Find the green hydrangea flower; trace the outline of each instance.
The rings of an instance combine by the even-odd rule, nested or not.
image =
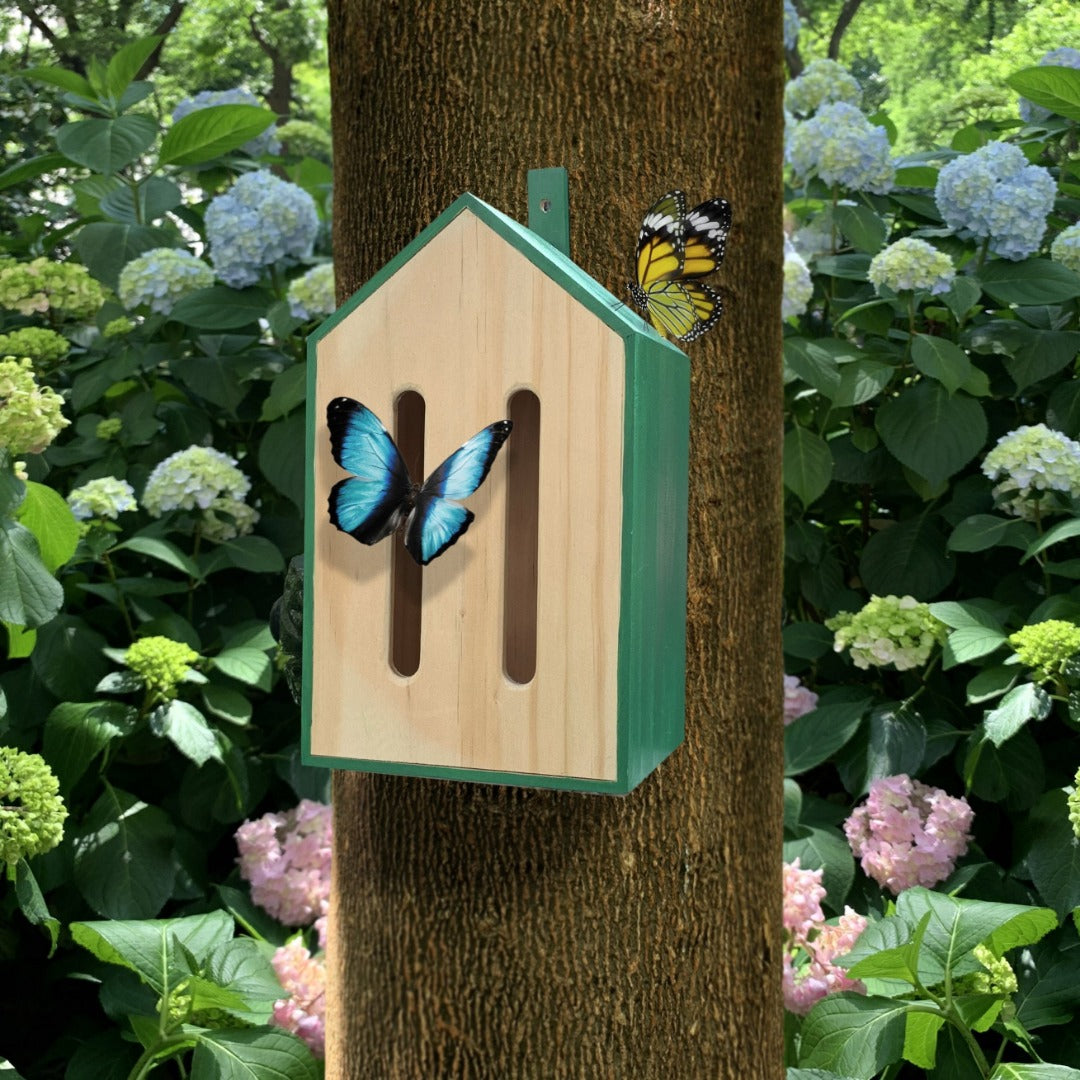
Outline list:
[[[1080,769],[1079,767],[1074,778],[1073,787],[1068,796],[1067,802],[1068,808],[1068,816],[1075,836],[1080,840]]]
[[[1062,230],[1053,241],[1050,250],[1051,258],[1071,270],[1080,273],[1080,221]]]
[[[824,622],[826,627],[834,631],[834,650],[839,653],[847,649],[855,666],[863,670],[893,664],[898,672],[925,665],[935,645],[943,643],[948,633],[947,627],[930,613],[928,605],[917,601],[911,596],[900,597],[889,595],[882,597],[875,596],[857,613],[842,612]]]
[[[36,383],[31,359],[7,356],[0,360],[0,447],[13,455],[42,452],[70,422],[62,414],[63,398],[49,387],[41,387]]]
[[[307,319],[332,313],[336,308],[334,267],[332,263],[324,263],[314,267],[290,283],[287,294],[291,313],[294,317]]]
[[[107,476],[90,480],[85,484],[72,490],[66,499],[73,513],[78,520],[103,519],[115,520],[120,513],[136,509],[137,505],[131,485],[125,481],[112,476]]]
[[[977,993],[1001,995],[1011,995],[1017,991],[1018,983],[1015,973],[1006,959],[996,957],[987,945],[981,944],[976,946],[973,951],[975,957],[986,970],[982,972],[974,972],[972,980],[972,989]]]
[[[1047,620],[1036,624],[1026,626],[1009,636],[1009,643],[1014,649],[1021,664],[1030,669],[1039,683],[1054,680],[1062,676],[1065,663],[1080,650],[1080,626],[1063,620]]]
[[[179,300],[193,292],[214,285],[214,272],[209,266],[186,250],[167,248],[157,248],[145,252],[128,262],[119,275],[118,296],[128,310],[146,304],[151,311],[168,315]]]
[[[843,65],[831,59],[819,59],[810,62],[799,76],[786,84],[784,96],[784,109],[800,118],[808,117],[823,105],[838,102],[859,105],[862,94],[858,81]]]
[[[1047,492],[1060,492],[1069,497],[1080,497],[1080,444],[1063,434],[1040,424],[1022,426],[1002,436],[984,459],[981,472],[996,483],[992,492],[999,506],[1013,515],[1029,520],[1060,510]]]
[[[951,286],[955,276],[955,269],[950,257],[923,240],[907,236],[887,246],[872,258],[868,272],[868,278],[880,296],[880,286],[885,286],[895,292],[926,290],[935,295],[947,292]]]
[[[40,755],[21,751],[10,747],[0,747],[0,855],[9,866],[23,859],[49,851],[61,841],[67,812],[63,800],[60,796],[57,778]]]
[[[42,367],[51,367],[65,357],[70,349],[70,344],[64,336],[50,329],[37,327],[25,327],[0,335],[0,355],[26,356]]]
[[[330,135],[320,127],[312,122],[300,120],[289,120],[274,129],[275,135],[285,146],[290,155],[301,157],[309,157],[329,163],[332,157],[332,141]]]
[[[103,327],[102,333],[105,338],[111,338],[121,336],[131,332],[135,327],[135,322],[126,316],[122,316],[111,320]]]
[[[89,273],[85,267],[75,263],[56,263],[42,256],[30,262],[0,265],[0,305],[26,315],[51,312],[64,315],[78,321],[88,320],[98,311],[107,298],[107,291]]]
[[[200,656],[185,643],[162,636],[148,636],[135,642],[125,651],[124,664],[142,680],[155,703],[163,703],[175,699],[178,687]]]
[[[118,417],[111,417],[99,421],[95,428],[95,436],[99,439],[106,441],[110,440],[116,437],[122,429],[122,420]]]

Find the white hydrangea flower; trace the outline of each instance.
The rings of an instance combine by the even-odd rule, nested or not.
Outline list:
[[[180,299],[195,291],[214,285],[214,274],[211,268],[188,251],[169,248],[157,248],[146,252],[127,263],[120,273],[118,288],[119,299],[129,311],[144,303],[153,311],[168,315]]]
[[[947,632],[946,626],[930,613],[929,606],[909,596],[888,595],[883,597],[875,596],[857,613],[842,612],[824,622],[826,627],[834,631],[834,652],[848,651],[855,666],[863,670],[892,664],[899,672],[924,665],[937,644],[944,642]]]
[[[813,293],[813,284],[807,263],[789,241],[785,241],[785,254],[783,267],[784,277],[782,304],[782,319],[801,316],[806,310]]]
[[[67,501],[75,517],[80,520],[89,520],[95,518],[116,520],[119,513],[137,509],[134,490],[128,482],[111,476],[94,479],[72,490],[67,497]]]
[[[817,59],[808,64],[801,75],[787,83],[784,96],[784,108],[797,118],[807,118],[823,105],[840,102],[858,105],[862,92],[857,81],[844,66],[831,59]]]
[[[1050,250],[1051,258],[1074,272],[1080,273],[1080,221],[1066,228],[1054,239]]]
[[[982,470],[987,477],[998,482],[992,490],[999,505],[1010,514],[1028,520],[1059,511],[1047,493],[1060,492],[1069,497],[1080,497],[1080,445],[1060,432],[1051,429],[1042,423],[1018,428],[1001,437],[983,461]]]
[[[927,290],[932,294],[940,294],[948,291],[955,277],[955,268],[949,256],[922,239],[907,237],[887,246],[872,258],[867,276],[880,296],[880,286],[885,286],[895,292],[921,290]]]
[[[209,447],[192,446],[159,462],[148,479],[142,498],[143,507],[155,518],[177,509],[204,511],[200,520],[203,535],[212,540],[223,540],[250,533],[259,516],[258,512],[243,502],[251,487],[250,479],[237,467],[237,461],[228,455]],[[232,520],[219,518],[220,513],[226,513]]]
[[[336,310],[334,269],[332,263],[322,263],[310,269],[303,275],[290,283],[287,294],[291,313],[295,318],[309,319],[319,315],[327,315]]]

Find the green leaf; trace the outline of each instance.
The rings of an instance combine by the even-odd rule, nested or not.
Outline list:
[[[878,253],[884,245],[888,229],[883,219],[869,207],[861,206],[836,206],[834,210],[834,219],[846,238],[856,250],[872,256]]]
[[[122,703],[113,701],[94,701],[90,702],[62,702],[51,711],[45,721],[43,743],[43,754],[59,780],[62,791],[68,792],[91,765],[96,757],[112,739],[130,734],[134,729],[137,719],[136,709]]]
[[[109,59],[105,74],[105,89],[114,98],[118,100],[135,78],[141,68],[163,39],[162,35],[144,37],[133,41],[122,47]]]
[[[922,600],[932,599],[951,581],[955,571],[955,561],[945,552],[945,540],[930,515],[925,514],[887,527],[875,534],[865,546],[859,564],[860,574],[867,589],[878,595],[911,595]]]
[[[37,644],[31,660],[36,675],[55,696],[63,700],[85,700],[91,697],[98,682],[107,669],[107,663],[102,652],[107,643],[106,639],[79,617],[62,613],[40,629]]]
[[[0,520],[0,621],[26,628],[36,628],[42,626],[55,616],[63,602],[63,589],[41,561],[39,545],[34,535],[22,525],[6,520]]]
[[[834,634],[820,623],[812,622],[795,622],[785,626],[782,633],[784,654],[797,659],[816,660],[833,650]]]
[[[929,608],[932,615],[947,626],[954,629],[970,627],[980,627],[999,630],[1003,629],[1000,620],[986,607],[991,601],[948,601],[930,604]]]
[[[1025,328],[1025,343],[1016,347],[1014,354],[1004,359],[1004,367],[1020,391],[1057,373],[1074,361],[1080,348],[1080,333],[1055,331]]]
[[[817,273],[831,277],[849,280],[866,281],[871,259],[869,254],[853,254],[849,255],[824,256],[817,258],[814,265]]]
[[[1052,428],[1061,432],[1074,439],[1080,432],[1080,379],[1071,379],[1056,386],[1051,393],[1048,401],[1046,423]]]
[[[916,368],[924,374],[940,382],[950,394],[962,386],[971,373],[971,363],[966,353],[952,342],[945,338],[916,333],[912,340],[912,360]]]
[[[800,835],[783,843],[783,860],[789,863],[798,858],[803,869],[823,869],[823,884],[827,891],[828,904],[839,911],[853,883],[855,867],[851,850],[844,836],[835,828],[820,828],[800,826]]]
[[[264,475],[278,491],[303,511],[306,475],[305,455],[297,449],[304,446],[306,420],[303,413],[297,413],[287,418],[274,422],[268,426],[259,447],[258,454],[258,464]]]
[[[796,494],[804,506],[808,506],[827,489],[831,478],[833,465],[831,453],[826,442],[808,429],[795,425],[785,434],[783,449],[783,476],[785,486]]]
[[[159,155],[159,165],[192,165],[207,162],[235,150],[267,129],[276,119],[275,114],[260,106],[235,104],[210,106],[190,113],[174,123],[165,134]]]
[[[58,87],[70,93],[77,94],[90,99],[95,97],[94,91],[86,78],[69,69],[57,66],[51,66],[45,67],[39,66],[25,69],[22,73],[26,78]]]
[[[37,630],[30,630],[7,623],[3,623],[7,636],[8,644],[7,659],[23,659],[32,655],[37,639]]]
[[[214,565],[204,570],[204,576],[225,567],[233,567],[256,573],[283,573],[285,569],[284,559],[279,549],[268,539],[260,536],[248,535],[220,543],[214,551]]]
[[[1045,770],[1039,747],[1029,732],[1024,728],[1000,747],[996,747],[986,735],[985,726],[980,723],[970,735],[962,766],[962,775],[969,789],[977,796],[991,802],[997,802],[1008,799],[1010,804],[1026,809],[1032,805],[1043,790]]]
[[[975,306],[981,295],[982,289],[977,281],[969,277],[956,277],[953,282],[948,292],[940,297],[952,313],[958,322]]]
[[[263,403],[260,420],[271,421],[285,416],[295,408],[306,400],[307,366],[301,363],[287,368],[274,378],[268,397]]]
[[[997,748],[1014,736],[1030,720],[1043,720],[1049,715],[1052,703],[1048,694],[1034,683],[1025,682],[1007,692],[998,706],[985,714],[984,725],[987,736]]]
[[[1031,838],[1025,860],[1027,868],[1042,899],[1062,916],[1080,906],[1080,842],[1073,833],[1069,818],[1065,793],[1058,788],[1045,794],[1031,811],[1025,826]]]
[[[170,541],[157,537],[137,535],[117,545],[111,550],[115,552],[128,550],[165,563],[182,572],[191,578],[198,579],[200,575],[197,564]]]
[[[159,736],[167,738],[187,757],[200,767],[211,759],[222,761],[222,754],[214,732],[201,712],[189,703],[179,699],[159,706],[152,711],[149,718],[151,730]]]
[[[1032,258],[1016,262],[1005,259],[989,262],[980,270],[980,277],[984,290],[995,300],[1002,304],[1029,305],[1033,306],[1063,303],[1080,295],[1080,276],[1059,263],[1048,259]]]
[[[963,519],[950,534],[947,545],[949,551],[972,552],[983,551],[1002,543],[1011,526],[1017,524],[1016,519],[1010,519],[988,514],[976,514]]]
[[[233,330],[252,325],[265,316],[275,299],[270,292],[256,287],[236,289],[223,285],[216,285],[197,290],[181,298],[174,306],[169,317],[177,322],[200,329],[216,331]],[[205,109],[188,115],[192,117],[210,109]]]
[[[177,185],[165,178],[150,176],[140,181],[133,187],[126,185],[117,188],[105,195],[100,202],[100,210],[115,221],[132,224],[148,224],[179,206],[182,200],[182,193]]]
[[[943,670],[947,670],[961,663],[966,663],[987,655],[995,651],[1007,642],[1007,636],[998,630],[979,626],[959,628],[948,635],[943,651]]]
[[[94,911],[110,919],[144,919],[155,916],[171,895],[176,872],[173,854],[174,825],[166,812],[138,800],[131,794],[107,786],[105,791],[93,805],[74,837],[74,881],[82,896]]]
[[[865,790],[873,780],[902,773],[914,774],[921,763],[926,744],[926,728],[919,713],[909,706],[890,705],[877,706],[870,714],[866,758]]]
[[[109,119],[87,119],[70,122],[61,126],[56,133],[56,143],[59,151],[72,161],[98,173],[110,175],[119,171],[143,154],[155,142],[158,132],[157,123],[145,116],[127,115]]]
[[[806,771],[827,760],[855,734],[870,702],[870,697],[857,701],[823,705],[786,726],[784,736],[785,776],[794,776]]]
[[[246,1030],[224,1029],[201,1031],[192,1062],[192,1075],[212,1080],[267,1080],[270,1076],[276,1080],[319,1080],[320,1072],[314,1057],[306,1045],[295,1035],[277,1028],[255,1028]]]
[[[979,401],[960,393],[952,395],[939,383],[922,382],[882,404],[877,414],[876,427],[888,449],[897,459],[936,487],[942,484],[969,462],[983,449],[988,433],[987,420]]]
[[[244,726],[250,722],[253,710],[252,704],[242,693],[229,687],[208,683],[202,687],[201,691],[204,703],[209,712],[220,719],[238,726]]]
[[[926,1070],[933,1069],[936,1061],[936,1053],[938,1034],[946,1019],[944,1014],[940,1014],[912,1011],[907,1018],[903,1057],[917,1067]]]
[[[275,974],[266,949],[251,938],[239,938],[219,945],[207,958],[205,969],[207,976],[219,985],[236,992],[251,1006],[264,1005],[281,997],[281,985]]]
[[[56,153],[48,153],[19,161],[0,172],[0,191],[4,190],[71,164],[64,155]]]
[[[59,936],[60,922],[50,913],[40,888],[25,858],[15,863],[15,895],[21,911],[31,925],[43,927],[50,938],[49,959],[55,951]]]
[[[1023,964],[1015,965],[1019,988],[1014,996],[1018,1020],[1027,1030],[1068,1023],[1080,1004],[1080,951],[1074,937],[1066,943],[1057,941],[1052,937],[1044,939],[1030,949]]]
[[[789,337],[784,339],[783,352],[785,365],[793,374],[824,395],[829,396],[838,389],[840,380],[839,365],[839,357],[819,343],[799,338]],[[859,355],[855,352],[851,359]]]
[[[179,918],[75,922],[71,926],[73,940],[103,962],[120,966],[132,971],[159,996],[190,973],[183,955],[184,950],[201,965],[213,950],[231,941],[235,931],[234,921],[228,913],[218,910],[207,913]]]
[[[1005,78],[1005,82],[1024,97],[1058,115],[1074,121],[1080,121],[1080,79],[1075,70],[1064,67],[1047,65],[1025,68]]]
[[[838,386],[829,396],[836,407],[850,407],[858,405],[877,397],[889,383],[895,373],[895,369],[892,365],[869,359],[862,359],[852,363],[842,365],[839,370],[840,377]]]
[[[1010,1062],[998,1064],[988,1080],[1080,1080],[1080,1070],[1064,1065],[1044,1063],[1024,1064]]]
[[[966,704],[979,704],[1000,696],[1012,687],[1019,674],[1015,666],[997,665],[980,671],[967,683],[966,694]]]
[[[1021,562],[1025,561],[1053,545],[1067,539],[1080,535],[1080,519],[1074,518],[1054,525],[1041,537],[1031,544],[1025,551]]]
[[[25,497],[17,512],[17,520],[35,535],[38,541],[42,562],[49,572],[53,573],[68,561],[74,553],[80,537],[80,528],[66,501],[58,492],[43,484],[27,480]]]
[[[256,648],[240,647],[227,649],[211,659],[212,665],[223,673],[243,683],[268,691],[271,686],[273,665],[266,653]]]
[[[176,237],[172,231],[155,226],[109,222],[93,222],[82,227],[74,237],[73,245],[80,258],[93,276],[113,289],[117,289],[120,272],[128,262],[147,251],[156,248],[174,246]]]
[[[899,1060],[903,1051],[908,1004],[888,998],[842,992],[830,995],[816,1004],[804,1021],[801,1034],[800,1064],[810,1067],[821,1067],[847,1073],[862,1080],[868,1080],[887,1066]]]

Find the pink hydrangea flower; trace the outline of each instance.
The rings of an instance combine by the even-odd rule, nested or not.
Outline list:
[[[799,1015],[805,1015],[816,1002],[830,993],[843,990],[865,993],[864,984],[847,976],[847,971],[833,962],[849,951],[867,924],[867,919],[847,907],[835,926],[826,923],[820,904],[827,891],[821,886],[822,870],[802,870],[797,859],[793,863],[784,865],[783,923],[785,932],[782,984],[785,1008]]]
[[[973,812],[967,801],[900,774],[872,782],[866,803],[855,809],[843,827],[851,848],[866,874],[895,895],[915,885],[931,887],[951,874],[956,861],[968,848]]]
[[[783,678],[784,684],[784,720],[785,726],[816,708],[818,700],[818,695],[801,684],[797,676],[785,674]]]
[[[243,824],[236,831],[241,876],[250,883],[253,900],[286,926],[305,926],[326,915],[329,896],[332,840],[332,815],[330,806],[309,800],[302,800],[295,809],[286,813],[271,813]]]
[[[322,1058],[325,1052],[325,1017],[326,971],[323,955],[312,955],[305,946],[301,938],[297,937],[275,951],[271,962],[280,983],[289,996],[275,1002],[272,1019],[273,1024],[294,1033],[303,1040],[317,1057]]]

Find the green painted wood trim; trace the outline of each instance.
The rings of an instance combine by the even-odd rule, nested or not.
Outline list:
[[[530,230],[540,236],[564,255],[570,256],[570,220],[568,178],[567,169],[560,167],[530,170],[527,177],[528,195],[528,225]]]
[[[320,764],[311,754],[312,695],[314,602],[314,566],[316,507],[314,475],[315,467],[315,436],[319,426],[316,395],[317,353],[318,336],[313,335],[308,338],[306,347],[307,367],[306,371],[305,436],[304,565],[302,680],[301,689],[301,759],[304,764]]]
[[[626,755],[620,754],[618,778],[632,789],[684,740],[686,636],[689,420],[689,361],[683,353],[674,361],[667,350],[657,349],[649,338],[641,336],[628,343],[624,437],[622,567],[618,683],[620,743],[625,743]]]
[[[625,795],[632,789],[621,780],[606,781],[589,778],[555,775],[503,772],[455,767],[375,760],[375,761],[304,754],[304,764],[320,767],[343,769],[383,774],[466,782],[563,790],[596,794]]]

